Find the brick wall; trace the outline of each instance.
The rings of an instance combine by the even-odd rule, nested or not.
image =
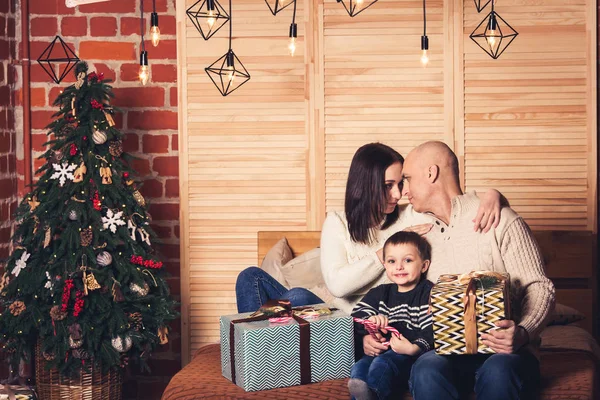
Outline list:
[[[117,0],[71,8],[66,8],[64,0],[29,0],[30,14],[30,58],[35,61],[55,35],[61,35],[81,59],[87,61],[91,71],[103,72],[105,77],[113,80],[115,98],[112,103],[123,111],[115,120],[118,129],[125,134],[124,149],[140,159],[135,162],[135,168],[145,181],[142,192],[150,205],[149,210],[153,218],[153,227],[162,241],[157,247],[172,277],[169,281],[172,293],[178,298],[180,293],[179,248],[179,207],[178,176],[175,0],[156,0],[162,42],[156,48],[146,41],[151,69],[151,78],[146,86],[141,86],[137,79],[140,47],[140,0]],[[180,320],[172,324],[173,331],[168,344],[155,353],[150,363],[153,371],[151,375],[140,375],[134,367],[124,387],[125,399],[152,399],[159,398],[170,377],[179,370],[181,357]],[[71,72],[60,86],[53,83],[37,62],[31,61],[31,116],[34,171],[45,162],[36,158],[44,151],[42,145],[46,140],[45,128],[56,109],[51,105],[61,89],[75,80]],[[6,90],[0,86],[0,212],[4,221],[7,207],[14,206],[16,197],[5,199],[1,193],[16,193],[15,154],[18,154],[17,167],[22,166],[22,154],[15,150],[14,139],[6,144],[5,137],[14,138],[16,129],[5,129],[8,100],[4,99]],[[5,222],[0,227],[0,259],[8,241]],[[0,27],[5,27],[7,18],[6,0],[0,2]],[[5,37],[0,39],[0,54],[3,58],[10,40]],[[148,25],[153,1],[145,0],[144,11]],[[3,61],[0,82],[7,83],[6,72],[7,61]],[[17,143],[22,143],[19,120],[16,121]],[[19,168],[19,192],[23,193],[22,168]],[[14,96],[18,104],[22,95],[19,84]]]

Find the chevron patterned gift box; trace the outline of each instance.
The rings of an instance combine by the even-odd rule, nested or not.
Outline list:
[[[254,391],[284,387],[350,377],[350,369],[354,363],[353,318],[339,310],[333,310],[330,314],[304,320],[304,328],[297,320],[292,318],[276,323],[265,320],[249,322],[235,322],[250,317],[253,313],[246,313],[220,317],[221,357],[222,375],[247,391]],[[326,308],[325,304],[310,306],[315,309]],[[230,337],[233,333],[233,349],[230,348]],[[231,365],[233,360],[234,367],[233,376]]]
[[[481,343],[480,334],[487,333],[497,328],[494,323],[503,319],[510,319],[509,290],[509,274],[486,271],[476,271],[467,274],[459,275],[448,274],[439,276],[437,284],[432,288],[430,300],[433,323],[435,353],[444,355],[459,354],[494,353],[493,350]]]

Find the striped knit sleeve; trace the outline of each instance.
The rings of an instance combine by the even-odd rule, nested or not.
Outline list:
[[[554,307],[555,295],[554,285],[545,275],[543,262],[540,250],[529,228],[523,219],[519,217],[507,227],[501,241],[500,246],[502,257],[506,270],[511,275],[511,283],[519,286],[515,288],[521,303],[513,306],[520,307],[520,321],[515,321],[528,332],[530,340],[536,338],[544,327],[546,321]]]

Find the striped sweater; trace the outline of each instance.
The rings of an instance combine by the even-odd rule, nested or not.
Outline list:
[[[398,292],[396,284],[386,284],[380,285],[370,290],[361,301],[357,303],[352,312],[353,317],[365,319],[375,315],[382,315],[388,317],[388,324],[398,330],[406,339],[420,347],[423,353],[433,349],[432,315],[428,313],[430,292],[434,284],[423,278],[415,288],[407,292]],[[368,334],[362,324],[355,324],[355,330],[357,338],[357,343],[361,343],[363,336]]]

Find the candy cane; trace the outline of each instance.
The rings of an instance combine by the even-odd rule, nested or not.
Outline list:
[[[377,335],[380,329],[385,329],[393,334],[397,337],[401,336],[400,332],[395,328],[389,325],[381,328],[379,328],[371,321],[358,318],[355,317],[354,320],[356,322],[364,325],[366,330],[372,336],[377,339]],[[385,345],[389,345],[389,341],[381,343]]]

